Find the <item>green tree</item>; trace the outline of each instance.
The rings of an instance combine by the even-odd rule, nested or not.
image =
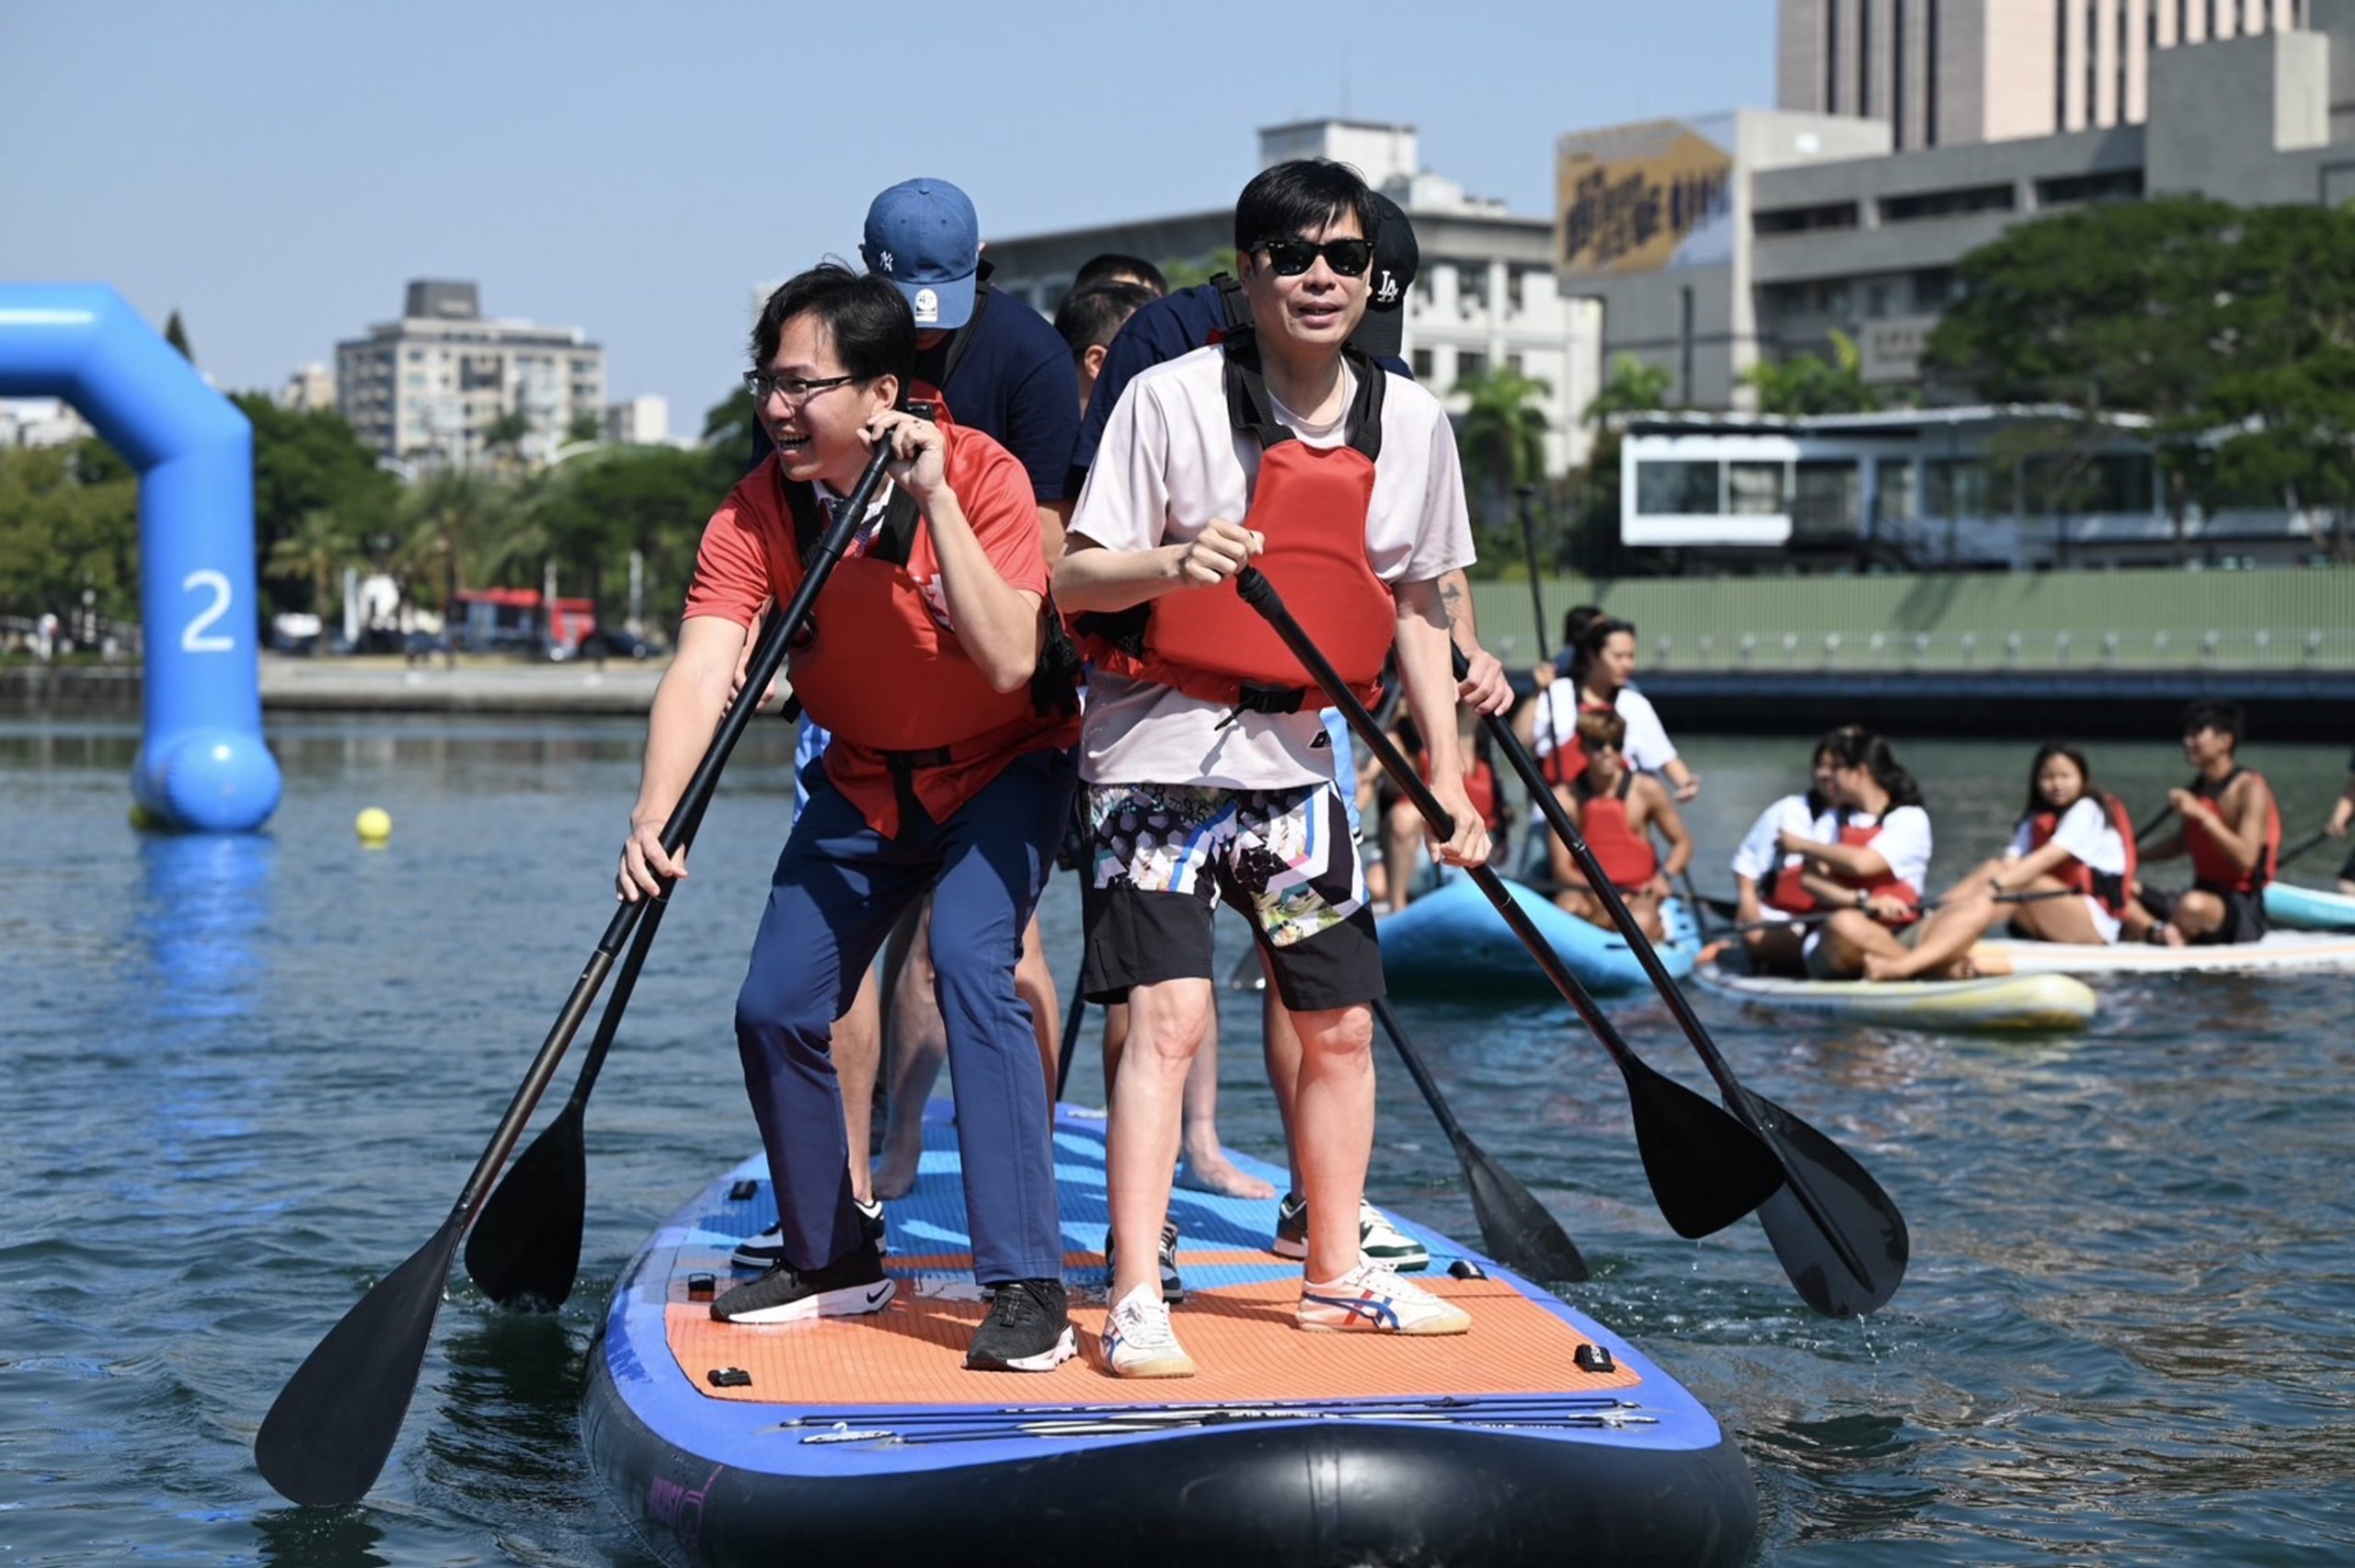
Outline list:
[[[529,418],[519,410],[507,410],[486,423],[479,433],[484,451],[495,467],[511,470],[520,465],[522,443],[533,434]]]
[[[1602,429],[1610,417],[1668,409],[1674,377],[1668,368],[1624,352],[1614,359],[1603,386],[1582,412],[1581,419]]]
[[[330,410],[288,410],[258,392],[232,397],[253,427],[255,527],[258,565],[263,569],[264,612],[299,608],[299,581],[269,575],[277,544],[300,533],[313,512],[329,511],[372,560],[388,558],[399,546],[403,531],[396,513],[402,488],[395,475],[378,467],[376,453],[360,442],[339,415]]]
[[[1759,361],[1743,372],[1743,380],[1758,390],[1762,413],[1790,418],[1838,413],[1872,412],[1884,406],[1885,397],[1863,380],[1860,349],[1849,336],[1836,329],[1831,332],[1832,357],[1830,361],[1810,353],[1796,354],[1779,361]]]
[[[627,560],[633,550],[643,555],[649,602],[673,606],[683,599],[702,531],[718,500],[704,454],[664,447],[613,448],[572,460],[557,470],[541,511],[549,553],[596,607],[601,624],[620,621],[612,595],[626,578]]]
[[[603,422],[597,414],[584,410],[574,414],[568,427],[567,439],[568,442],[599,442],[603,437]]]
[[[90,460],[86,465],[106,475],[92,482],[81,474],[89,454],[75,447],[0,450],[0,612],[29,616],[53,612],[62,617],[81,606],[84,592],[92,594],[91,609],[110,619],[135,620],[139,617],[137,481],[120,464]]]
[[[445,469],[432,473],[405,494],[401,514],[405,538],[394,563],[403,571],[405,592],[413,583],[419,601],[439,607],[454,621],[458,616],[469,558],[480,553],[495,539],[511,505],[509,489],[487,473],[467,469]],[[454,638],[450,661],[456,660]]]
[[[1587,464],[1569,477],[1568,485],[1570,533],[1561,555],[1575,568],[1591,577],[1614,576],[1655,557],[1632,557],[1620,547],[1620,435],[1617,419],[1628,416],[1668,409],[1675,379],[1667,367],[1625,353],[1614,357],[1603,384],[1583,411],[1582,419],[1594,428]]]
[[[193,365],[194,361],[181,316],[176,307],[169,315],[164,334],[167,342]]]
[[[1494,577],[1522,557],[1525,546],[1512,511],[1513,498],[1524,486],[1536,485],[1545,477],[1545,446],[1549,429],[1542,401],[1551,393],[1550,384],[1505,367],[1459,380],[1453,392],[1469,399],[1465,412],[1455,419],[1457,441],[1476,518],[1476,548],[1480,576]]]
[[[1204,283],[1220,271],[1234,275],[1239,264],[1235,247],[1225,246],[1201,256],[1165,258],[1156,262],[1171,292]]]
[[[306,514],[294,532],[276,541],[271,547],[265,573],[273,578],[308,587],[310,595],[309,611],[325,620],[330,620],[337,598],[336,579],[345,567],[362,558],[362,543],[347,523],[329,508],[316,508]]]

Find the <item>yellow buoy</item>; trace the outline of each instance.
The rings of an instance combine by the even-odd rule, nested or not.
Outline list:
[[[371,807],[360,812],[355,822],[356,831],[364,844],[380,845],[388,840],[393,828],[392,818],[383,808]]]
[[[128,820],[131,826],[136,830],[144,831],[159,830],[164,825],[163,821],[141,803],[134,802],[130,808]]]

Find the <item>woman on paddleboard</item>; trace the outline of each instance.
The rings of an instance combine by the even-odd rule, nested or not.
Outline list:
[[[1778,837],[1778,850],[1802,858],[1801,884],[1829,915],[1801,946],[1809,972],[1819,979],[1858,979],[1867,953],[1902,954],[1895,933],[1917,920],[1933,845],[1931,826],[1918,786],[1879,736],[1857,727],[1831,737],[1833,809],[1803,835],[1786,831]]]

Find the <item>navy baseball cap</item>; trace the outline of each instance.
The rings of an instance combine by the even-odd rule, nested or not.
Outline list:
[[[1373,359],[1395,358],[1401,352],[1407,302],[1419,268],[1419,246],[1406,212],[1390,197],[1373,191],[1372,200],[1379,216],[1368,279],[1368,303],[1360,326],[1350,338],[1350,346]]]
[[[972,314],[980,260],[979,223],[972,203],[962,190],[943,179],[913,179],[891,187],[875,198],[867,214],[861,254],[870,272],[889,277],[908,299],[918,331],[959,328]]]

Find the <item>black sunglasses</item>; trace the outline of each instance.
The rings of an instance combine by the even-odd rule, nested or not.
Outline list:
[[[1266,250],[1275,274],[1285,277],[1298,276],[1309,270],[1321,255],[1334,273],[1345,277],[1362,276],[1373,262],[1373,242],[1361,238],[1334,239],[1319,244],[1297,238],[1265,238],[1254,248]]]

